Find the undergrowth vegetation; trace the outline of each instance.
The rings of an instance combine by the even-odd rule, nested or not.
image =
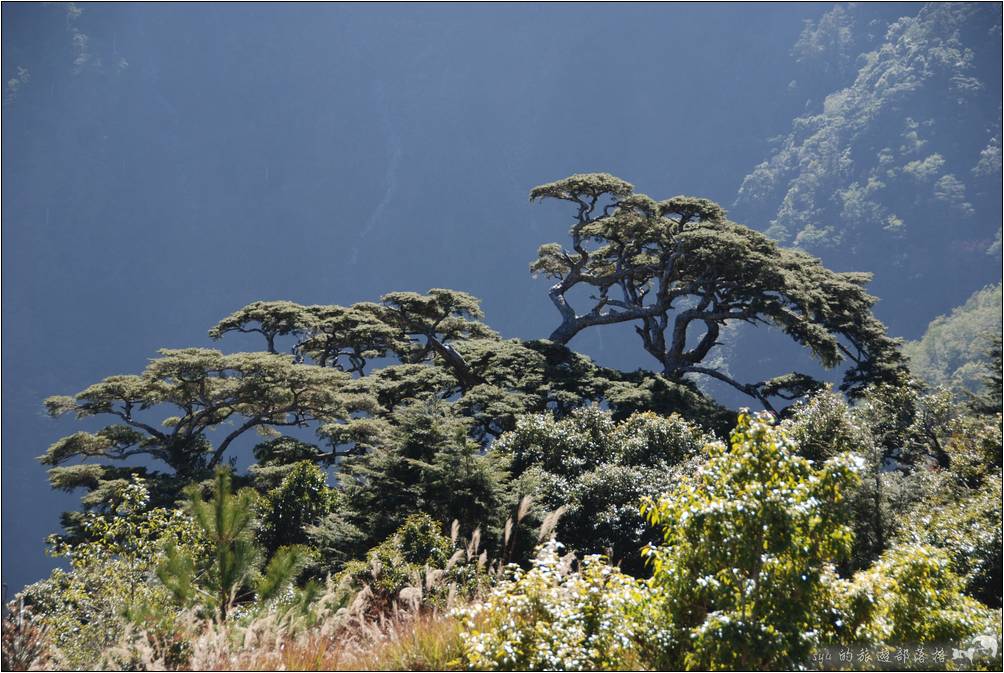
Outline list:
[[[463,537],[458,520],[449,526],[425,513],[413,514],[364,556],[318,578],[319,566],[290,559],[282,546],[264,565],[263,546],[251,532],[255,503],[233,493],[228,471],[220,470],[208,502],[194,490],[187,510],[144,509],[147,491],[139,479],[126,485],[113,516],[89,515],[84,524],[93,540],[70,547],[54,542],[54,552],[69,555],[72,567],[28,588],[9,609],[4,628],[5,667],[249,670],[460,669],[492,670],[769,669],[803,667],[816,649],[826,645],[965,642],[977,636],[1000,638],[999,584],[1000,552],[1000,465],[984,464],[985,478],[974,479],[969,458],[941,472],[934,457],[913,456],[924,478],[906,468],[877,471],[863,452],[874,440],[866,406],[853,408],[822,391],[778,425],[771,416],[742,413],[727,443],[707,436],[678,419],[644,415],[617,423],[600,410],[585,410],[561,422],[566,432],[552,432],[547,418],[528,418],[500,442],[520,461],[581,475],[565,448],[591,439],[597,464],[618,456],[659,453],[675,478],[635,502],[650,536],[635,537],[640,571],[630,575],[604,554],[585,554],[560,542],[561,508],[532,524],[533,496],[522,494],[492,555],[481,546],[480,530]],[[914,505],[903,511],[864,508],[860,501],[882,504],[911,482],[933,490],[913,497]],[[855,529],[886,542],[871,559],[855,558]],[[520,532],[537,545],[531,555],[504,560]],[[974,451],[957,427],[948,429],[952,456]],[[303,468],[288,473],[282,484],[303,478]],[[934,404],[920,395],[915,404]]]

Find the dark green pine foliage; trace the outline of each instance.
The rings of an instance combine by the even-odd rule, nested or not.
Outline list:
[[[249,468],[249,475],[252,485],[263,494],[279,486],[292,470],[305,461],[322,464],[328,462],[327,452],[317,445],[287,436],[280,436],[257,444],[252,451],[256,463]]]
[[[180,604],[203,606],[220,620],[225,621],[237,599],[254,597],[263,601],[271,599],[295,578],[303,564],[305,552],[302,548],[291,546],[278,548],[264,570],[260,570],[263,554],[254,537],[255,527],[254,508],[257,495],[252,489],[242,489],[235,494],[232,490],[232,478],[229,469],[219,468],[215,474],[212,499],[206,502],[197,486],[189,490],[189,511],[200,529],[209,549],[209,558],[196,558],[191,551],[182,550],[172,543],[166,549],[166,560],[157,568],[157,575]]]
[[[464,531],[480,527],[485,531],[497,529],[499,512],[504,499],[506,471],[495,452],[482,453],[480,447],[468,439],[469,427],[467,420],[452,414],[448,404],[431,400],[403,406],[394,412],[394,440],[363,455],[350,457],[343,462],[340,483],[343,493],[339,506],[340,517],[329,521],[336,525],[350,524],[365,533],[369,546],[387,537],[412,513],[423,512],[444,523],[457,518]]]
[[[269,559],[279,548],[289,545],[302,545],[308,543],[307,528],[314,525],[331,512],[335,497],[333,491],[327,486],[327,474],[313,463],[306,460],[293,464],[279,486],[270,490],[257,500],[258,524],[257,537]]]

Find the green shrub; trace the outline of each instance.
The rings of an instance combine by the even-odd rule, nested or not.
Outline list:
[[[171,542],[166,545],[164,558],[156,569],[156,574],[178,604],[184,607],[196,607],[220,621],[225,621],[236,602],[257,599],[258,608],[277,596],[294,580],[308,560],[309,552],[301,546],[291,545],[277,549],[262,569],[263,551],[254,538],[255,523],[254,506],[260,496],[249,487],[233,493],[231,472],[225,468],[216,468],[212,500],[204,501],[199,487],[189,488],[188,510],[198,527],[199,534],[206,544],[205,553],[199,554]]]
[[[584,407],[559,420],[548,414],[532,415],[519,418],[513,431],[504,435],[493,449],[510,457],[514,475],[513,490],[517,496],[529,495],[535,506],[517,534],[521,547],[515,558],[527,558],[536,539],[525,532],[540,525],[547,513],[562,509],[556,536],[578,552],[606,554],[628,572],[638,575],[645,573],[639,551],[646,543],[655,541],[656,533],[646,526],[639,512],[640,498],[664,492],[676,481],[680,473],[696,469],[695,459],[711,436],[676,415],[665,417],[652,413],[637,413],[620,422],[614,422],[609,412],[593,407]]]
[[[643,506],[650,522],[662,529],[663,543],[646,551],[654,570],[650,583],[657,608],[671,636],[646,647],[657,668],[668,669],[734,669],[758,670],[799,665],[819,641],[827,610],[825,580],[830,564],[849,554],[852,534],[845,522],[844,495],[856,482],[861,460],[844,453],[817,467],[797,454],[794,446],[781,428],[773,427],[767,417],[753,417],[743,412],[731,437],[731,448],[719,443],[707,445],[708,461],[697,474],[683,475],[674,489]]]
[[[570,571],[574,556],[559,556],[560,544],[552,540],[540,548],[529,571],[510,565],[511,577],[495,588],[485,602],[465,613],[465,631],[462,635],[465,664],[478,670],[619,670],[636,667],[634,641],[642,624],[636,617],[644,590],[637,580],[621,573],[598,556],[585,556],[578,571]]]
[[[524,416],[517,420],[515,429],[502,436],[493,449],[511,455],[511,469],[514,474],[519,474],[533,466],[537,466],[551,473],[566,476],[575,476],[613,459],[615,452],[614,445],[610,440],[616,426],[609,413],[593,406],[576,409],[566,418],[557,421],[551,414],[536,414]]]
[[[290,467],[279,486],[269,491],[256,502],[258,525],[257,537],[269,557],[283,545],[302,545],[308,542],[307,528],[317,522],[330,513],[333,500],[331,490],[327,485],[326,474],[318,467],[309,461],[301,461]]]
[[[480,527],[486,538],[495,538],[502,522],[497,520],[504,502],[504,486],[508,476],[506,466],[497,452],[482,453],[480,446],[469,439],[470,421],[456,415],[453,407],[443,401],[417,400],[398,406],[393,412],[393,437],[384,445],[344,459],[339,477],[342,491],[337,510],[340,516],[330,522],[340,526],[348,524],[365,533],[364,548],[374,546],[392,534],[411,513],[423,512],[440,520],[458,519],[464,531]],[[318,524],[323,528],[328,522]]]
[[[953,420],[948,429],[949,435],[945,442],[945,449],[950,461],[950,470],[961,483],[976,489],[984,481],[1000,481],[1000,471],[1002,464],[1002,446],[1004,442],[1002,436],[1002,420],[1001,413],[991,416],[962,416]]]
[[[615,449],[615,461],[623,464],[643,467],[666,468],[680,463],[699,454],[703,446],[714,438],[677,414],[662,416],[652,412],[641,412],[633,414],[614,427],[611,439]]]
[[[462,549],[453,541],[442,533],[442,526],[425,513],[408,516],[396,532],[366,554],[365,560],[348,561],[336,578],[336,584],[353,594],[366,588],[370,595],[371,612],[384,612],[395,604],[410,604],[444,606],[454,598],[470,598],[488,581],[484,560],[478,558],[474,544],[469,549]]]
[[[130,626],[144,626],[158,639],[166,642],[177,613],[161,610],[156,621],[151,621],[152,607],[170,603],[170,594],[156,579],[154,570],[164,559],[163,545],[170,543],[199,555],[205,546],[195,522],[182,511],[158,508],[148,509],[149,493],[142,480],[135,478],[119,492],[111,512],[105,517],[90,512],[82,518],[82,529],[89,542],[68,544],[53,538],[53,555],[68,558],[69,570],[57,569],[46,579],[26,587],[21,596],[46,631],[57,667],[73,669],[88,669],[105,666],[120,667],[128,662],[109,660],[110,651]]]
[[[865,456],[871,453],[874,442],[870,430],[865,422],[854,413],[842,396],[829,389],[824,389],[804,401],[793,406],[783,424],[786,433],[796,446],[798,455],[819,462],[843,453],[852,452]]]
[[[958,498],[952,498],[940,503],[917,507],[900,538],[907,542],[932,546],[942,549],[949,557],[953,571],[963,579],[965,592],[991,607],[1001,607],[1002,529],[1002,494],[1000,472],[989,477],[982,487]]]
[[[893,643],[920,643],[954,641],[987,632],[995,633],[1000,624],[999,615],[962,593],[963,581],[951,570],[951,557],[943,550],[923,545],[901,545],[888,550],[873,567],[855,575],[850,582],[840,582],[836,593],[839,610],[843,617],[842,639],[846,642]]]

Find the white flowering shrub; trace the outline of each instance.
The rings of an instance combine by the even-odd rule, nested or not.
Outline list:
[[[476,670],[611,670],[630,668],[635,661],[634,643],[641,625],[640,611],[643,600],[643,585],[610,565],[600,556],[585,556],[576,572],[570,569],[575,557],[559,555],[561,544],[553,540],[540,547],[529,571],[510,565],[511,578],[499,584],[485,601],[464,613],[465,631],[462,635],[465,665]]]

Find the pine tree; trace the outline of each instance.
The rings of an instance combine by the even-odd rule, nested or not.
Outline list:
[[[242,590],[252,588],[260,601],[266,601],[274,596],[295,577],[302,565],[304,554],[302,548],[294,546],[282,547],[276,551],[263,573],[258,572],[263,552],[254,539],[255,526],[253,507],[257,495],[252,489],[242,489],[236,493],[232,492],[230,471],[222,467],[216,471],[213,500],[204,501],[197,487],[191,488],[189,506],[193,517],[208,541],[210,552],[208,559],[200,559],[172,544],[166,549],[167,559],[157,569],[158,576],[180,604],[200,604],[213,610],[221,622],[225,620]]]

